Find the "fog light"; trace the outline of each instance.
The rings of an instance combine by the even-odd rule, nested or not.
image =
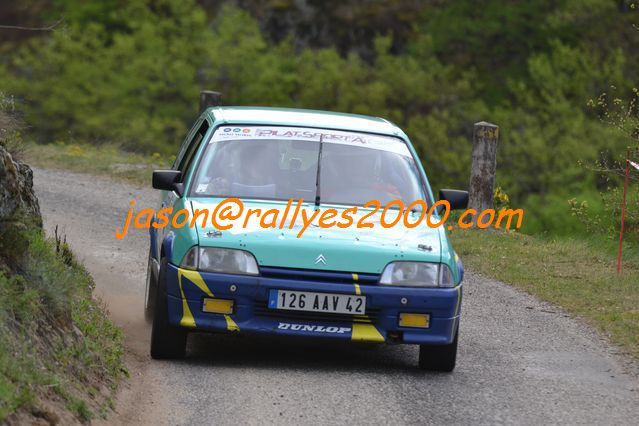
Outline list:
[[[399,326],[404,327],[427,328],[429,327],[430,314],[402,313],[399,313]]]
[[[232,314],[233,310],[234,301],[232,300],[205,298],[203,302],[203,312],[211,313],[224,314]]]

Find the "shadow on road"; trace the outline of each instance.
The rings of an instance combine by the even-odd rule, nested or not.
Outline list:
[[[318,339],[314,340],[274,337],[207,334],[203,333],[194,333],[189,336],[188,354],[186,362],[194,364],[230,367],[246,367],[268,369],[308,369],[338,371],[405,372],[412,372],[422,374],[417,368],[417,346],[357,344]]]

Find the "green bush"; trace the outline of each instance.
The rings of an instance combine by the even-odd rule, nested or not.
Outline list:
[[[132,150],[149,151],[166,150],[176,146],[184,136],[186,125],[196,115],[197,81],[198,68],[204,64],[206,48],[211,37],[207,30],[205,14],[190,1],[183,2],[157,1],[158,12],[154,13],[144,2],[129,2],[115,15],[124,28],[113,33],[99,21],[70,25],[67,31],[55,31],[49,40],[34,39],[15,57],[10,66],[10,70],[23,78],[5,78],[6,88],[24,100],[26,116],[25,120],[33,126],[43,141],[74,140],[99,144],[106,141],[118,143]]]

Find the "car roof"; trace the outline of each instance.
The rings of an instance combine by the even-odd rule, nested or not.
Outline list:
[[[208,108],[205,113],[211,116],[214,121],[230,124],[278,125],[358,131],[395,136],[403,135],[402,130],[389,121],[382,118],[362,115],[317,110],[284,108],[258,107],[243,107],[227,106]]]

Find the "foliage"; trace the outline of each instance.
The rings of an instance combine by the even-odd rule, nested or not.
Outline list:
[[[23,153],[23,144],[21,134],[21,125],[19,121],[15,116],[15,105],[13,99],[0,91],[0,145],[4,147],[15,158],[20,158]]]
[[[23,245],[23,256],[11,267],[0,268],[0,368],[0,421],[20,407],[38,411],[38,396],[52,389],[71,407],[78,408],[77,416],[82,419],[92,415],[89,408],[108,403],[109,393],[87,404],[84,400],[90,388],[95,396],[104,390],[104,385],[112,388],[122,374],[122,334],[104,315],[104,308],[92,298],[93,282],[87,271],[77,263],[66,245],[58,243],[58,252],[54,241],[45,240],[39,229],[24,229],[9,233],[2,227],[0,239],[3,243],[1,256],[4,262],[10,246]]]
[[[39,397],[46,395],[49,400],[61,400],[82,422],[93,418],[93,410],[101,410],[108,404],[118,379],[123,373],[122,361],[123,345],[121,332],[106,318],[102,304],[93,297],[94,284],[90,275],[75,258],[64,238],[59,236],[56,229],[54,240],[47,240],[41,228],[41,217],[17,209],[11,216],[0,221],[0,421],[20,422],[9,417],[19,410],[30,412],[37,417],[46,417],[51,424],[59,421],[56,414],[39,405]],[[0,92],[0,144],[10,149],[13,156],[20,153],[23,147],[19,130],[21,126],[14,114],[14,102]]]
[[[493,197],[493,201],[495,208],[495,210],[499,210],[503,208],[507,209],[510,205],[510,198],[506,192],[500,187],[502,186],[497,186],[494,191]]]
[[[197,75],[210,36],[207,32],[204,13],[187,2],[155,2],[160,9],[155,13],[142,2],[130,2],[114,14],[127,27],[111,33],[103,23],[93,21],[69,26],[67,30],[54,32],[51,38],[30,40],[11,65],[12,72],[26,77],[19,79],[6,78],[7,88],[26,102],[26,119],[45,140],[66,139],[100,144],[106,141],[120,143],[133,150],[167,149],[171,144],[175,145],[183,137],[186,122],[192,120],[196,112],[193,100],[198,94]]]
[[[619,177],[611,178],[606,175],[605,179],[608,185],[590,201],[580,198],[571,198],[568,202],[572,216],[579,220],[587,233],[597,235],[604,235],[609,239],[617,239],[620,231],[621,208],[623,197],[623,184],[616,185],[611,182],[622,180]],[[625,241],[639,241],[639,190],[636,186],[629,186],[626,198],[626,207],[624,225]]]
[[[109,392],[122,374],[122,333],[104,316],[104,307],[92,297],[93,281],[87,271],[75,260],[66,243],[46,240],[39,229],[1,227],[0,232],[0,293],[0,422],[21,407],[36,413],[40,411],[38,407],[38,396],[52,391],[68,405],[82,421],[92,417],[92,408],[100,409],[100,404],[107,404],[111,394],[101,394],[106,388]],[[86,402],[89,393],[100,397]],[[11,252],[11,263],[6,256]],[[16,257],[16,247],[21,255]]]
[[[399,124],[412,139],[434,186],[467,187],[472,123],[483,119],[499,124],[501,137],[498,153],[498,180],[513,205],[531,205],[533,200],[552,200],[552,209],[564,212],[566,221],[538,220],[539,230],[560,233],[563,226],[577,233],[579,222],[563,223],[572,219],[566,201],[576,195],[604,190],[597,174],[581,166],[606,158],[616,158],[629,142],[627,133],[620,132],[600,119],[601,111],[585,103],[614,87],[614,98],[628,98],[637,79],[637,60],[633,50],[638,36],[633,27],[639,15],[624,3],[607,0],[579,0],[523,2],[488,0],[479,5],[472,0],[415,2],[384,0],[376,2],[251,1],[226,2],[157,0],[105,1],[98,5],[77,0],[55,0],[48,16],[65,15],[65,29],[39,38],[31,38],[0,63],[0,89],[14,94],[40,142],[115,144],[136,152],[173,154],[196,113],[198,89],[221,90],[225,104],[301,107],[379,115]]]

